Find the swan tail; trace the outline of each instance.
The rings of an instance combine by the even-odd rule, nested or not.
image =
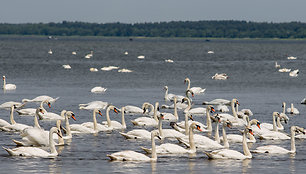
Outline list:
[[[212,159],[213,157],[211,153],[207,152],[204,151],[204,153],[209,157],[207,158]]]
[[[210,103],[207,101],[203,101],[202,105],[208,105]]]
[[[80,106],[79,109],[85,109],[85,106]]]
[[[108,154],[106,156],[110,158],[110,160],[115,160],[118,159],[113,156]]]
[[[138,125],[137,121],[133,120],[130,121],[134,124],[132,125]]]
[[[8,152],[9,154],[9,155],[13,156],[14,154],[12,150],[8,148],[6,148],[2,146],[2,148]]]
[[[204,93],[206,91],[206,87],[204,90],[203,88],[200,92],[200,93]]]
[[[31,102],[33,101],[29,99],[22,99],[22,103]]]
[[[25,144],[23,142],[12,139],[13,142],[18,146],[25,146]]]
[[[152,150],[141,146],[140,148],[146,152],[146,153],[151,154],[152,152]]]
[[[56,97],[54,100],[50,101],[52,104],[57,101],[60,97]]]

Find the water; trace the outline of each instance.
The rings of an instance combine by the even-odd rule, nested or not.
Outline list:
[[[223,98],[228,99],[237,98],[241,104],[240,108],[250,108],[258,120],[271,123],[273,110],[281,112],[281,102],[294,103],[301,113],[297,116],[290,116],[290,121],[285,127],[285,131],[289,132],[290,126],[295,125],[303,127],[306,122],[304,116],[306,106],[298,103],[305,97],[306,76],[304,72],[306,64],[306,41],[300,40],[293,41],[265,40],[213,40],[209,42],[199,39],[150,39],[136,38],[131,41],[127,38],[60,37],[56,40],[51,40],[44,37],[12,37],[0,36],[0,74],[7,76],[7,83],[13,83],[17,85],[17,90],[12,92],[0,93],[0,104],[9,101],[20,101],[24,98],[33,98],[39,95],[47,95],[60,98],[49,111],[58,113],[63,109],[75,111],[77,121],[69,121],[75,123],[80,123],[92,120],[91,112],[78,109],[78,104],[98,100],[107,101],[118,107],[129,105],[141,106],[143,102],[153,102],[158,101],[162,104],[164,95],[163,86],[168,85],[170,93],[183,95],[186,88],[183,81],[188,76],[191,80],[191,86],[200,86],[207,89],[205,94],[194,98],[195,104],[200,104],[203,100],[209,101],[216,98]],[[75,135],[69,145],[57,148],[61,155],[54,159],[49,159],[10,157],[5,150],[0,150],[0,165],[3,173],[83,173],[87,172],[96,173],[167,173],[171,172],[190,173],[254,173],[302,173],[305,169],[306,152],[304,152],[305,142],[301,140],[296,140],[297,155],[288,155],[274,156],[253,154],[253,159],[241,161],[233,160],[208,160],[204,152],[198,152],[196,157],[191,157],[187,155],[175,156],[158,156],[158,162],[152,163],[111,162],[105,155],[122,150],[133,150],[141,152],[140,146],[151,147],[150,142],[144,141],[130,141],[123,138],[116,130],[110,133],[101,132],[96,135]],[[133,73],[119,73],[115,71],[105,72],[106,71],[90,72],[89,67],[99,68],[110,65],[131,69]],[[20,139],[19,135],[15,133],[0,132],[1,146],[14,147],[12,139]],[[301,74],[296,78],[289,77],[288,73],[279,73],[274,67],[275,60],[282,66],[293,69],[299,69]],[[290,141],[264,141],[258,140],[251,149],[268,144],[275,144],[290,149]],[[15,122],[33,125],[33,117],[18,117],[15,112]],[[210,78],[216,73],[227,73],[230,78],[225,81],[215,81]],[[102,86],[108,88],[107,92],[103,94],[90,94],[90,89],[96,86]],[[126,116],[128,131],[134,129],[130,121],[138,116]],[[1,119],[9,120],[9,110],[0,110]],[[47,130],[55,123],[42,121],[39,123]],[[231,148],[242,151],[242,146],[238,144],[230,144]],[[111,113],[111,118],[120,121],[122,116]],[[83,57],[94,50],[94,55],[90,60]],[[62,64],[70,64],[73,69],[67,70],[62,68]],[[287,60],[287,56],[297,56],[298,60]],[[175,63],[166,63],[164,59],[173,59]],[[145,55],[144,61],[136,58],[140,55]],[[213,50],[216,54],[207,54],[208,50]],[[47,53],[50,48],[53,52],[52,56]],[[105,120],[105,117],[98,117],[98,121]],[[72,55],[71,51],[76,51],[78,55]],[[35,107],[35,104],[29,104],[28,107]],[[164,122],[165,129],[170,126]],[[182,120],[182,110],[179,114]],[[130,53],[124,56],[125,51]],[[235,132],[234,129],[227,132]]]

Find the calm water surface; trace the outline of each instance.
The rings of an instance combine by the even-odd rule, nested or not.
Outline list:
[[[60,98],[49,111],[59,113],[63,109],[75,111],[77,121],[69,121],[75,123],[81,123],[92,120],[92,112],[78,109],[78,104],[98,100],[107,101],[118,107],[129,105],[141,106],[143,102],[152,102],[159,101],[162,105],[164,95],[163,86],[168,85],[170,93],[183,95],[186,88],[183,81],[188,76],[191,80],[191,86],[199,86],[207,89],[205,95],[194,96],[194,104],[199,104],[203,101],[209,101],[216,98],[222,98],[227,99],[238,98],[241,108],[250,108],[259,121],[272,123],[272,111],[282,111],[281,104],[284,100],[288,105],[292,102],[301,114],[297,116],[290,116],[290,121],[285,127],[285,131],[289,133],[290,126],[295,125],[305,127],[306,123],[305,115],[306,106],[299,103],[305,96],[306,78],[305,74],[306,60],[306,41],[250,40],[213,40],[207,43],[203,40],[191,39],[134,39],[130,42],[128,38],[93,38],[81,37],[50,39],[43,37],[2,37],[0,39],[0,74],[7,76],[7,83],[13,83],[17,85],[17,90],[12,92],[0,93],[0,104],[9,101],[20,101],[25,98],[33,98],[39,95],[47,95]],[[167,173],[172,172],[191,173],[303,173],[306,169],[306,163],[305,140],[296,140],[297,153],[293,155],[274,156],[253,154],[253,159],[241,161],[233,160],[208,160],[204,152],[197,152],[196,156],[181,155],[177,156],[158,156],[158,162],[152,163],[111,162],[105,155],[122,150],[134,150],[142,153],[140,146],[150,147],[151,143],[147,141],[130,141],[123,138],[117,131],[107,133],[101,132],[96,135],[74,135],[69,145],[57,148],[60,154],[56,159],[50,159],[9,157],[5,150],[0,150],[0,167],[3,173],[83,173],[87,172],[112,173]],[[18,133],[0,132],[1,146],[15,147],[11,139],[21,139]],[[288,73],[279,73],[274,67],[275,60],[283,67],[301,70],[297,78],[289,77]],[[290,149],[290,141],[263,141],[259,140],[250,148],[268,144],[274,144]],[[111,65],[133,70],[133,73],[119,73],[115,71],[104,72],[100,68]],[[230,78],[225,81],[215,81],[210,78],[216,73],[227,73]],[[102,86],[108,88],[107,92],[103,94],[90,94],[90,89],[96,86]],[[15,113],[16,122],[33,125],[33,117],[20,117]],[[138,116],[126,116],[128,131],[134,129],[130,121]],[[0,110],[1,119],[9,120],[9,110]],[[55,125],[53,122],[40,121],[40,123],[46,130]],[[242,151],[242,146],[238,144],[230,144],[231,148]],[[120,121],[122,116],[111,113],[111,118]],[[95,53],[91,59],[84,58],[92,49]],[[70,64],[73,69],[67,70],[62,68],[62,64]],[[90,67],[98,68],[99,72],[89,72]],[[287,56],[297,56],[297,60],[287,60]],[[175,63],[166,63],[164,59],[172,59]],[[145,55],[144,61],[136,58],[140,55]],[[98,117],[98,121],[104,121],[106,117]],[[206,54],[210,50],[214,50],[215,54]],[[53,52],[52,56],[47,53],[50,48]],[[170,127],[167,123],[163,123],[164,128]],[[71,51],[76,51],[78,55],[72,55]],[[27,107],[37,107],[34,103]],[[128,51],[129,55],[124,55],[124,51]],[[228,132],[237,132],[237,130],[229,130]],[[178,114],[183,117],[182,110]]]

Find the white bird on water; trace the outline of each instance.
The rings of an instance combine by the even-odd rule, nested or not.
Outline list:
[[[291,71],[289,74],[289,76],[293,77],[297,77],[299,73],[299,69],[298,69]]]
[[[90,59],[93,55],[93,51],[90,52],[90,53],[85,56],[85,58]]]
[[[91,89],[91,93],[102,93],[106,91],[107,89],[108,88],[104,88],[100,86],[96,86],[98,87],[95,87]]]
[[[3,90],[15,90],[16,89],[16,85],[14,84],[6,84],[6,78],[7,77],[3,76],[3,88],[2,86]]]

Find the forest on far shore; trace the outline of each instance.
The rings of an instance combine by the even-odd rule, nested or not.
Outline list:
[[[16,24],[0,23],[0,35],[34,35],[57,36],[86,36],[131,37],[186,37],[209,38],[269,38],[292,39],[306,38],[306,23],[298,22],[279,23],[257,22],[238,21],[230,20],[223,21],[181,21],[163,22],[141,23],[130,24],[122,23],[107,23],[103,24],[93,23],[64,21],[60,23],[34,23]]]

